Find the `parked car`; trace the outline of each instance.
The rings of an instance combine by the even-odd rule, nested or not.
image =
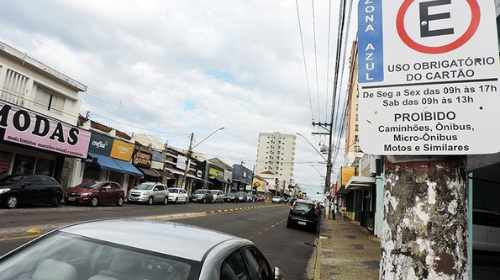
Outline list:
[[[215,203],[219,202],[224,203],[225,198],[224,194],[222,190],[210,190],[213,196],[214,196],[213,201],[214,199]]]
[[[64,199],[67,205],[78,204],[85,204],[93,206],[97,206],[101,204],[114,204],[118,206],[122,206],[124,201],[125,194],[123,189],[121,187],[117,182],[107,181],[88,181],[80,184],[74,187],[69,188],[66,192]]]
[[[236,193],[232,192],[228,194],[227,194],[225,198],[226,202],[238,202],[238,199]]]
[[[316,203],[308,200],[298,199],[294,203],[290,208],[287,223],[287,228],[290,228],[296,226],[309,228],[312,232],[317,233],[319,228],[320,218],[320,211],[318,208]]]
[[[237,202],[247,202],[247,193],[243,192],[237,192],[236,195],[237,199],[238,197]]]
[[[284,201],[284,199],[280,196],[274,196],[272,199],[272,203],[283,203]]]
[[[203,189],[199,189],[192,193],[191,197],[191,201],[196,202],[205,203],[207,202],[214,203],[214,198],[210,190]]]
[[[282,279],[283,275],[278,268],[273,268],[265,257],[252,241],[227,234],[178,223],[146,220],[100,220],[81,223],[62,228],[49,233],[0,257],[0,280],[21,279],[82,279],[97,280],[136,279],[200,279],[204,280],[219,279]],[[165,242],[166,236],[169,242]]]
[[[155,203],[159,203],[168,204],[169,192],[167,188],[164,184],[156,182],[143,182],[138,185],[130,190],[128,197],[128,202],[131,203],[137,202],[142,203],[146,203],[152,205]]]
[[[187,203],[189,199],[188,198],[187,191],[181,188],[168,188],[169,193],[168,200],[171,202],[178,203],[180,202]]]
[[[60,184],[52,177],[41,175],[8,175],[0,179],[0,204],[7,208],[14,208],[22,204],[45,203],[50,203],[51,206],[56,207],[59,205],[63,197],[63,190]]]
[[[473,249],[485,251],[500,252],[500,213],[486,210],[477,209],[473,209]]]
[[[257,195],[256,198],[257,202],[265,202],[265,196],[263,195]]]

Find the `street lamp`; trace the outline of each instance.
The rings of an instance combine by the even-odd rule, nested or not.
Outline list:
[[[192,152],[192,150],[198,146],[207,139],[217,132],[224,129],[226,127],[221,127],[216,130],[199,142],[194,146],[192,146],[193,141],[194,133],[191,133],[190,142],[189,148],[187,152],[187,161],[184,172],[181,185],[182,186],[188,191],[188,194],[191,194],[191,188],[188,189],[186,177],[190,166],[190,160]]]
[[[327,160],[320,151],[317,150],[315,146],[311,143],[309,141],[306,137],[301,134],[297,132],[296,134],[304,138],[309,145],[322,157],[326,162]]]

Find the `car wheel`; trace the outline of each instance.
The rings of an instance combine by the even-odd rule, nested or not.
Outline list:
[[[148,204],[151,205],[153,205],[154,202],[153,197],[150,197],[148,200]]]
[[[167,205],[168,203],[168,197],[165,197],[164,201],[164,205]],[[177,199],[176,202],[177,204]]]
[[[10,195],[5,201],[4,205],[8,208],[15,208],[18,204],[18,198],[14,195]]]
[[[178,198],[175,199],[175,204],[178,204]]]
[[[205,204],[206,202],[206,198],[203,198],[203,199],[202,203]]]
[[[50,206],[53,207],[58,207],[60,203],[61,199],[59,196],[55,195],[55,197],[54,195],[50,201]]]
[[[99,205],[99,198],[97,197],[93,197],[91,201],[91,206],[95,207]]]
[[[124,202],[124,198],[123,197],[119,197],[116,204],[118,206],[122,206]]]

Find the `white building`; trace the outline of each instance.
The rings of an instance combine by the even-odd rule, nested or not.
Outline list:
[[[295,153],[296,135],[282,134],[278,132],[272,133],[259,133],[259,141],[257,155],[257,163],[255,169],[255,174],[259,175],[267,171],[274,173],[279,181],[278,184],[281,190],[282,189],[290,184],[294,177],[294,167]]]

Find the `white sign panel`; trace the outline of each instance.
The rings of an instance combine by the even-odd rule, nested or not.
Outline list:
[[[500,152],[500,140],[497,135],[500,131],[500,67],[494,1],[476,0],[360,0],[358,13],[359,121],[360,144],[363,151],[370,154],[391,155],[418,155],[479,154]]]

